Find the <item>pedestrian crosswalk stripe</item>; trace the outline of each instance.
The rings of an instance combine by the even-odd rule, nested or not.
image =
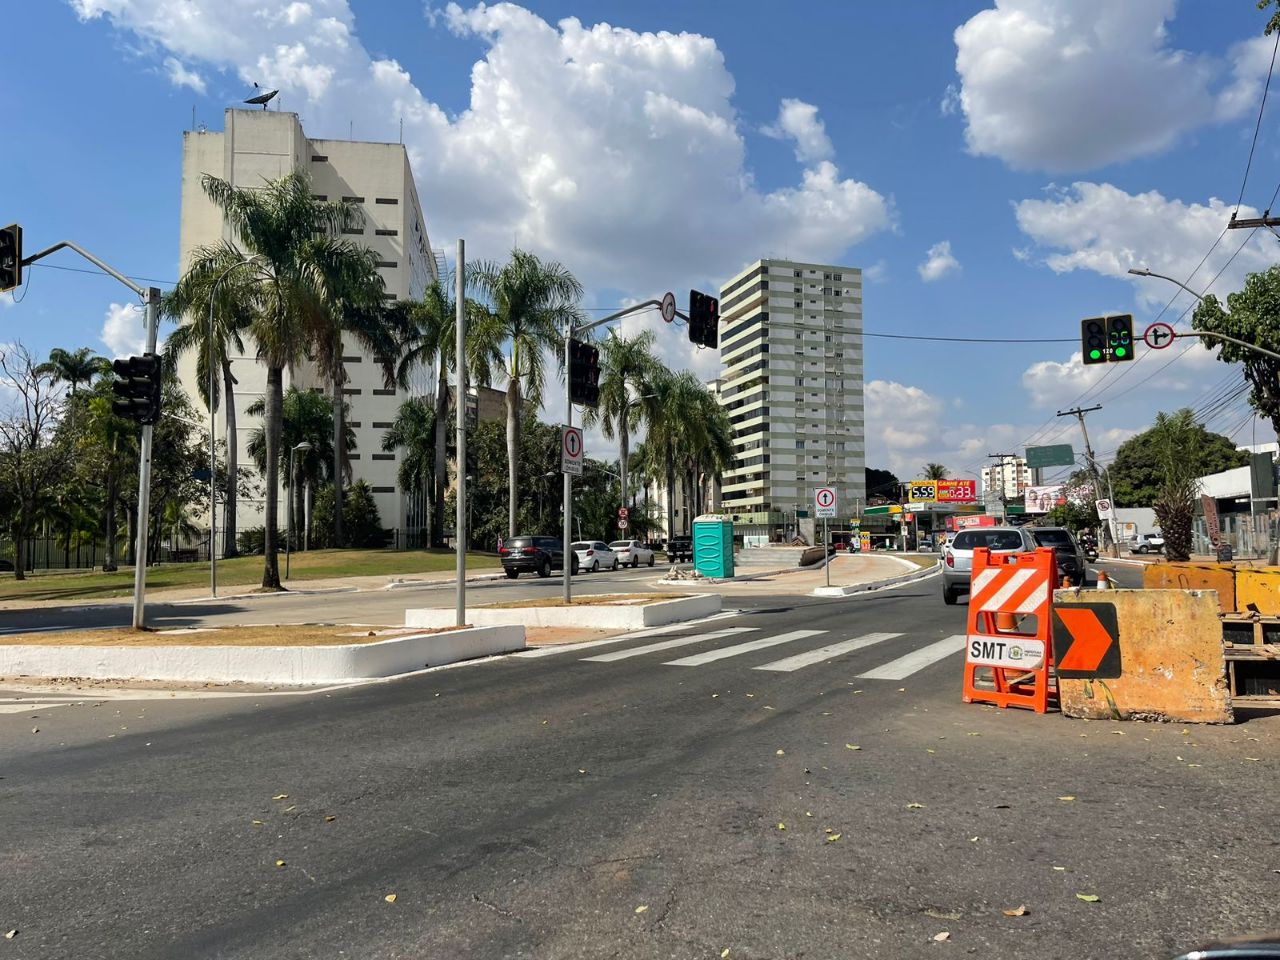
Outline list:
[[[611,662],[652,653],[685,645],[689,645],[736,634],[756,632],[758,628],[730,628],[721,630],[668,640],[633,648],[582,658],[586,662]]]
[[[966,635],[953,635],[905,655],[871,670],[857,675],[864,679],[901,680],[934,663],[963,649],[967,641]]]
[[[833,644],[787,658],[755,667],[754,669],[778,672],[789,672],[848,653],[903,635],[899,633],[872,633],[865,636]]]
[[[663,665],[694,666],[778,645],[795,640],[823,634],[828,631],[807,629],[794,631],[770,637],[756,639],[728,647],[715,649],[668,662]]]
[[[581,643],[564,643],[535,647],[512,654],[515,658],[536,658],[588,648],[592,648],[678,632],[697,625],[684,622],[658,627],[648,628],[634,632]],[[728,611],[710,616],[699,622],[704,623],[736,616],[737,611]]]

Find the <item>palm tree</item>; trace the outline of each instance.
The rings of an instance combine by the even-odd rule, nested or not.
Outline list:
[[[400,333],[399,362],[396,377],[400,386],[407,386],[411,373],[420,366],[431,366],[435,371],[436,392],[431,431],[434,447],[434,465],[429,469],[410,471],[415,491],[423,489],[423,480],[428,477],[431,503],[430,545],[444,547],[444,509],[447,480],[447,427],[435,431],[435,424],[446,425],[449,419],[450,397],[448,374],[456,365],[456,304],[450,293],[453,284],[446,278],[433,281],[419,301],[400,301],[392,308],[393,323]],[[502,359],[500,347],[491,337],[477,336],[475,330],[484,331],[487,315],[483,309],[469,299],[464,306],[469,316],[466,360],[471,381],[487,387],[491,381],[491,368]],[[416,406],[410,410],[403,403],[397,422],[406,416],[419,426],[423,412]],[[398,443],[387,446],[384,438],[384,450],[394,450]],[[403,435],[421,439],[412,432]]]
[[[565,330],[579,318],[577,302],[582,295],[582,286],[565,267],[554,261],[544,262],[530,252],[514,249],[506,265],[483,261],[470,269],[471,282],[489,301],[490,315],[477,326],[478,346],[486,352],[504,343],[510,343],[510,355],[502,356],[498,364],[507,378],[507,436],[509,501],[508,536],[517,535],[520,421],[524,401],[540,404],[545,377],[544,361],[548,354],[562,358]]]
[[[665,477],[667,530],[668,539],[675,537],[674,516],[674,491],[677,461],[683,462],[683,452],[698,430],[696,420],[703,408],[701,397],[709,395],[702,384],[691,371],[660,370],[649,384],[649,395],[644,402],[646,418],[649,425],[645,446],[649,461],[648,467],[656,474]]]
[[[923,478],[927,480],[939,480],[946,479],[948,472],[946,467],[940,463],[932,462],[924,464],[923,473]]]
[[[205,174],[201,184],[207,196],[219,208],[235,239],[196,249],[184,281],[196,286],[211,282],[235,266],[245,282],[236,286],[244,293],[251,318],[248,331],[266,368],[265,428],[264,589],[280,589],[277,521],[284,371],[312,351],[325,374],[335,371],[331,356],[340,352],[344,308],[367,305],[366,292],[379,284],[376,253],[336,236],[342,230],[358,227],[364,217],[354,202],[317,201],[312,196],[309,178],[296,172],[254,188],[236,187],[219,178]]]
[[[78,385],[87,384],[96,376],[105,373],[111,369],[110,362],[95,354],[89,347],[83,347],[73,351],[68,351],[62,348],[53,348],[50,352],[48,361],[41,365],[41,369],[51,374],[53,383],[69,383],[71,395],[75,395]]]
[[[438,457],[438,444],[446,440],[447,429],[436,429],[442,422],[426,397],[413,397],[401,404],[391,427],[383,436],[382,449],[388,452],[398,449],[402,450],[397,473],[397,484],[405,494],[417,494],[425,489],[438,490],[444,486],[438,482],[443,468]],[[433,545],[440,545],[434,541],[436,528],[442,529],[443,499],[437,502],[434,495],[429,500],[429,523]]]
[[[626,503],[629,487],[630,433],[643,425],[646,408],[642,402],[660,366],[652,351],[655,338],[650,330],[629,339],[620,337],[614,331],[601,345],[602,357],[598,407],[586,407],[583,425],[592,426],[599,422],[605,437],[611,440],[618,437],[621,498]]]
[[[162,301],[162,309],[167,316],[178,320],[179,326],[166,339],[164,347],[165,368],[175,369],[179,358],[189,352],[195,351],[197,392],[208,410],[215,411],[222,402],[226,435],[226,469],[224,499],[224,557],[237,556],[238,452],[237,417],[234,388],[238,382],[232,371],[231,355],[244,355],[244,338],[253,317],[253,290],[241,271],[233,268],[225,275],[185,276]],[[210,377],[210,360],[221,374],[221,383]],[[212,325],[209,314],[210,296],[213,300]],[[214,549],[211,530],[210,550]]]
[[[732,437],[732,429],[726,410],[705,388],[698,402],[700,412],[696,422],[698,428],[693,457],[697,495],[696,513],[706,512],[706,485],[713,477],[717,478],[733,465],[735,454]]]
[[[281,438],[278,468],[285,473],[285,488],[289,490],[294,500],[295,518],[305,518],[305,503],[302,491],[309,486],[314,489],[338,476],[334,471],[338,462],[333,453],[334,421],[334,403],[328,396],[292,386],[283,394]],[[253,459],[260,473],[266,475],[266,449],[264,428],[256,428],[249,436],[246,451]],[[301,483],[296,485],[289,471],[291,451],[302,442],[310,443],[310,449],[295,456],[294,461]],[[348,453],[356,449],[357,444],[354,430],[343,421],[344,452]],[[265,412],[265,398],[258,398],[245,409],[248,416],[262,416]],[[341,475],[345,483],[349,479],[349,472]],[[299,528],[295,522],[295,538]]]

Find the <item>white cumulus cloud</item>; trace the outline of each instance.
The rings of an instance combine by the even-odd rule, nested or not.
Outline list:
[[[143,353],[146,343],[143,311],[135,304],[111,303],[106,311],[99,338],[113,358],[124,357]]]
[[[801,100],[788,98],[782,100],[778,117],[774,123],[761,128],[761,132],[776,139],[790,139],[794,141],[796,159],[803,163],[829,159],[834,155],[834,147],[819,116],[817,107]]]
[[[923,282],[934,282],[954,273],[958,273],[962,267],[951,251],[950,241],[941,241],[930,247],[926,255],[925,261],[918,265],[917,270]]]
[[[206,94],[206,84],[204,78],[197,72],[189,69],[176,58],[169,57],[164,60],[164,66],[171,82],[176,86],[189,88],[201,95]]]
[[[943,113],[960,110],[965,117],[967,145],[972,153],[999,158],[1014,168],[1076,172],[1163,151],[1189,132],[1210,123],[1234,119],[1256,105],[1273,41],[1259,36],[1237,45],[1220,58],[1194,55],[1170,46],[1165,25],[1175,16],[1176,0],[996,0],[994,7],[979,12],[954,31],[959,89],[949,89],[943,100]]]

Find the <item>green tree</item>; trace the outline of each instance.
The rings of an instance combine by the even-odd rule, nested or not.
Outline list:
[[[650,383],[662,367],[653,354],[654,334],[649,330],[629,339],[618,336],[615,330],[600,345],[601,352],[600,393],[598,406],[585,408],[584,425],[591,426],[600,423],[604,436],[609,439],[618,438],[620,455],[621,498],[624,502],[629,494],[630,435],[644,425],[647,408],[643,399],[650,390]]]
[[[1165,440],[1154,427],[1121,444],[1109,469],[1116,504],[1121,507],[1151,507],[1159,495],[1165,479],[1163,444]],[[1188,415],[1192,420],[1195,442],[1187,450],[1197,477],[1207,475],[1249,464],[1248,452],[1237,450],[1231,440],[1196,423],[1190,410],[1181,410],[1175,416]]]
[[[510,352],[502,356],[499,366],[507,378],[508,537],[518,533],[521,414],[526,400],[540,406],[545,378],[545,358],[549,355],[563,359],[563,339],[567,326],[579,319],[578,302],[582,295],[582,286],[561,263],[543,261],[530,252],[514,249],[507,263],[481,262],[471,269],[471,285],[488,300],[489,316],[476,327],[479,348],[486,352],[508,343]]]
[[[1228,313],[1213,294],[1205,296],[1194,312],[1192,321],[1193,329],[1228,336],[1275,351],[1280,347],[1280,264],[1264,271],[1247,275],[1243,290],[1227,294]],[[1203,341],[1206,349],[1217,350],[1217,358],[1223,363],[1243,363],[1245,376],[1251,386],[1250,403],[1280,433],[1280,361],[1234,343],[1210,338]]]
[[[177,328],[167,336],[164,347],[165,366],[172,369],[184,355],[195,352],[197,391],[207,410],[214,411],[222,404],[226,437],[232,441],[225,444],[226,466],[221,478],[224,485],[223,552],[226,557],[237,556],[238,454],[237,414],[233,391],[238,381],[232,371],[232,356],[245,353],[244,338],[248,332],[256,305],[254,280],[234,263],[222,274],[188,273],[162,301],[162,308],[166,316],[179,322]],[[210,361],[218,374],[211,378]],[[209,317],[212,299],[212,325]]]
[[[660,371],[652,378],[646,403],[646,418],[649,425],[646,441],[646,452],[650,460],[650,469],[664,480],[666,491],[667,538],[676,536],[674,499],[677,466],[685,473],[687,453],[696,447],[699,428],[697,419],[706,409],[702,398],[708,396],[705,386],[689,371]],[[691,502],[693,492],[690,485],[688,491]]]
[[[71,395],[75,394],[80,384],[89,384],[94,377],[110,371],[111,366],[109,361],[97,355],[89,347],[83,347],[73,351],[68,351],[62,348],[55,348],[50,351],[48,361],[41,365],[44,370],[52,375],[52,383],[69,383]]]
[[[330,484],[323,487],[317,497],[314,508],[314,522],[317,546],[331,547],[375,549],[386,547],[387,542],[387,532],[383,527],[372,491],[365,481],[359,480],[344,491],[345,510],[347,514],[343,541],[334,540],[335,527],[332,522],[335,505],[334,485]]]
[[[237,286],[247,298],[251,317],[248,331],[266,368],[265,440],[266,458],[264,557],[263,588],[280,589],[277,524],[284,368],[296,365],[310,351],[325,374],[334,372],[333,355],[341,352],[341,335],[351,310],[364,307],[370,288],[378,285],[376,253],[337,236],[341,230],[359,227],[364,218],[356,203],[314,200],[307,176],[297,172],[252,188],[235,186],[206,174],[202,181],[204,192],[221,211],[235,239],[196,249],[184,280],[197,287],[237,266],[246,283]]]
[[[1206,435],[1202,426],[1195,422],[1192,410],[1182,409],[1173,414],[1159,413],[1152,429],[1152,446],[1161,470],[1161,481],[1152,505],[1165,540],[1164,552],[1169,561],[1185,561],[1190,559],[1193,521],[1200,477],[1201,449]]]
[[[873,468],[865,468],[865,475],[866,490],[868,499],[877,498],[884,498],[896,501],[900,493],[901,482],[897,476],[890,471]]]
[[[381,446],[386,452],[401,450],[397,471],[397,483],[402,493],[415,495],[425,490],[441,491],[441,500],[437,504],[434,494],[428,498],[429,510],[429,523],[433,546],[443,546],[444,483],[438,482],[443,469],[437,456],[437,441],[446,441],[447,429],[437,430],[437,413],[426,397],[413,397],[401,404],[391,427],[383,436]],[[437,528],[440,532],[439,541],[435,540]]]
[[[1280,0],[1257,0],[1257,9],[1264,10],[1273,5],[1278,6],[1278,11],[1269,18],[1264,29],[1264,35],[1268,36],[1278,29],[1280,29]]]
[[[430,492],[431,508],[430,541],[432,546],[444,547],[444,507],[447,483],[447,427],[435,432],[434,424],[448,424],[451,398],[447,374],[456,367],[456,304],[450,293],[452,286],[447,278],[432,283],[418,301],[401,301],[393,306],[392,316],[400,337],[397,379],[402,386],[408,385],[410,374],[421,365],[434,369],[436,389],[432,422],[433,464],[429,470],[414,469],[414,491],[421,489],[424,479]],[[501,361],[502,354],[498,342],[486,334],[488,317],[482,307],[469,300],[463,306],[468,315],[468,335],[466,345],[469,382],[489,386],[493,366]],[[401,415],[409,414],[414,423],[405,422],[406,429],[421,422],[422,411],[416,408],[408,410],[402,404]]]
[[[939,480],[946,479],[948,475],[947,468],[942,464],[934,462],[929,462],[924,465],[922,475],[923,479],[930,480]]]

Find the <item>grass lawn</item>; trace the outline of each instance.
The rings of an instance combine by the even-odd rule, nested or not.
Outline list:
[[[384,575],[411,575],[433,573],[451,573],[455,568],[455,554],[451,551],[314,550],[292,554],[291,581]],[[39,600],[104,599],[132,595],[134,570],[123,566],[115,573],[91,573],[54,571],[29,574],[26,581],[16,581],[11,573],[0,576],[0,601],[19,599]],[[149,568],[147,574],[148,590],[208,586],[210,566],[205,562],[161,565]],[[261,583],[263,556],[246,556],[218,561],[217,568],[219,588],[255,586]],[[498,559],[492,555],[472,553],[467,556],[467,572],[499,569]],[[285,558],[280,556],[280,570],[283,578]]]

